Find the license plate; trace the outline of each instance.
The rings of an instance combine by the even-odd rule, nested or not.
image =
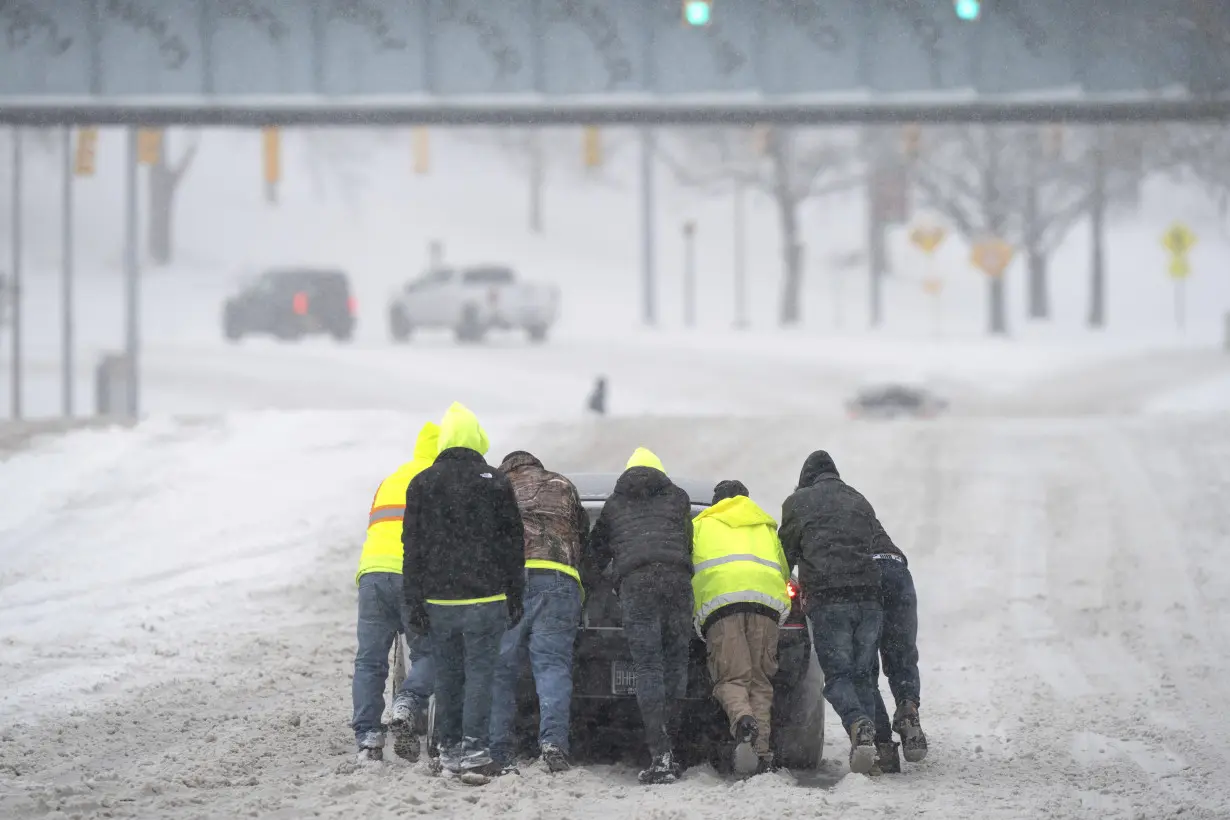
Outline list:
[[[611,690],[613,695],[634,695],[636,691],[636,674],[630,661],[613,661],[612,666],[612,679]]]

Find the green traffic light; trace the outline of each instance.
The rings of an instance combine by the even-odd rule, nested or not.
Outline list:
[[[980,17],[981,4],[980,0],[954,0],[954,9],[958,18],[964,21],[975,21]]]
[[[688,23],[693,26],[702,26],[707,25],[710,21],[711,8],[710,3],[705,0],[689,0],[685,5],[685,16]]]

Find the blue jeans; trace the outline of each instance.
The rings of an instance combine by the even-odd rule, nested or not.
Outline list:
[[[482,604],[426,604],[430,627],[429,632],[435,657],[436,734],[441,749],[449,749],[467,738],[474,738],[480,746],[486,746],[491,707],[493,676],[501,638],[508,626],[508,603],[501,600]]]
[[[899,704],[908,699],[918,705],[920,701],[920,677],[918,667],[917,633],[918,627],[916,592],[910,571],[905,564],[891,559],[877,559],[881,573],[881,597],[883,609],[883,626],[879,647],[879,655],[895,701]],[[877,742],[892,742],[891,721],[878,686],[879,658],[875,670],[877,685],[875,689]]]
[[[406,633],[402,576],[396,573],[372,572],[360,576],[358,588],[357,650],[352,684],[353,716],[352,726],[358,738],[370,731],[383,731],[382,718],[385,705],[384,692],[389,670],[389,653],[399,633]],[[425,704],[431,692],[434,677],[430,641],[424,638],[410,640],[411,669],[398,694],[411,694]]]
[[[865,602],[823,603],[813,606],[810,611],[818,662],[825,675],[824,695],[839,716],[848,735],[853,724],[860,719],[872,719],[875,714],[876,659],[884,613],[878,600]]]
[[[517,688],[523,666],[528,655],[538,697],[540,720],[539,744],[555,744],[567,754],[569,750],[569,738],[573,651],[582,609],[580,586],[575,579],[553,570],[526,570],[524,616],[505,633],[501,640],[495,674],[490,729],[492,759],[502,764],[512,763],[516,755],[515,725]]]

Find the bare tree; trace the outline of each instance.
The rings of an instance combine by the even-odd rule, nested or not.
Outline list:
[[[799,217],[801,205],[810,200],[854,189],[863,183],[864,173],[860,164],[857,136],[842,133],[761,127],[757,129],[710,129],[685,131],[672,148],[659,141],[660,154],[681,184],[718,194],[727,193],[731,183],[764,193],[776,204],[782,236],[783,275],[778,314],[780,326],[798,325],[802,318],[802,303],[804,246],[800,236]]]
[[[158,266],[167,266],[173,261],[173,242],[174,208],[177,193],[185,175],[192,166],[200,146],[200,135],[196,132],[190,132],[190,139],[186,148],[176,161],[171,159],[170,131],[164,133],[157,159],[149,168],[148,180],[149,208],[147,240],[151,264]]]

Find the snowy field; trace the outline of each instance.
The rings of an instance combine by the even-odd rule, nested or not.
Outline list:
[[[662,820],[773,818],[1230,818],[1230,561],[1230,356],[1218,346],[1230,295],[1230,244],[1206,203],[1181,195],[1145,198],[1141,214],[1109,230],[1109,328],[1097,334],[1081,329],[1088,244],[1079,228],[1052,259],[1053,323],[1025,321],[1021,264],[1010,268],[1011,338],[982,336],[985,283],[964,264],[967,248],[945,245],[942,327],[918,286],[919,261],[896,232],[885,329],[866,331],[865,281],[835,263],[865,236],[860,202],[835,199],[803,209],[809,263],[804,325],[788,332],[771,329],[778,254],[771,202],[749,201],[752,330],[731,332],[729,204],[660,184],[661,328],[638,326],[635,157],[612,138],[610,167],[595,180],[567,165],[550,166],[544,236],[525,233],[526,180],[506,158],[464,141],[433,141],[433,174],[410,177],[408,141],[322,155],[291,134],[285,151],[286,183],[276,208],[261,201],[256,133],[210,132],[180,195],[176,267],[146,272],[143,282],[142,423],[65,432],[60,410],[55,175],[31,169],[24,383],[28,424],[0,424],[0,818],[476,817]],[[799,779],[785,772],[735,784],[699,768],[672,786],[641,788],[631,767],[593,767],[551,777],[533,767],[479,789],[431,778],[394,757],[374,768],[354,765],[349,693],[355,643],[354,572],[373,489],[410,452],[414,433],[456,398],[472,406],[492,433],[492,458],[526,447],[559,470],[618,470],[635,445],[652,446],[678,476],[743,479],[766,509],[777,510],[810,450],[826,447],[909,555],[920,593],[923,715],[932,753],[901,776],[848,777],[847,744],[830,709],[824,770]],[[566,313],[546,346],[502,336],[481,347],[456,347],[446,334],[390,346],[382,320],[387,290],[417,271],[430,238],[445,239],[451,259],[514,262],[527,278],[560,284]],[[220,341],[219,304],[245,270],[301,260],[346,265],[355,280],[361,320],[354,344]],[[103,132],[98,178],[80,183],[76,392],[79,416],[90,409],[92,365],[122,340],[117,134]],[[925,383],[952,401],[951,412],[935,422],[848,422],[841,404],[861,384],[891,379]],[[1194,255],[1188,328],[1176,331],[1157,233],[1171,219],[1184,219],[1203,237]],[[697,330],[679,328],[679,220],[697,219],[702,286]],[[584,400],[596,375],[609,376],[611,418],[584,417]],[[0,338],[0,411],[8,411],[8,336]]]

